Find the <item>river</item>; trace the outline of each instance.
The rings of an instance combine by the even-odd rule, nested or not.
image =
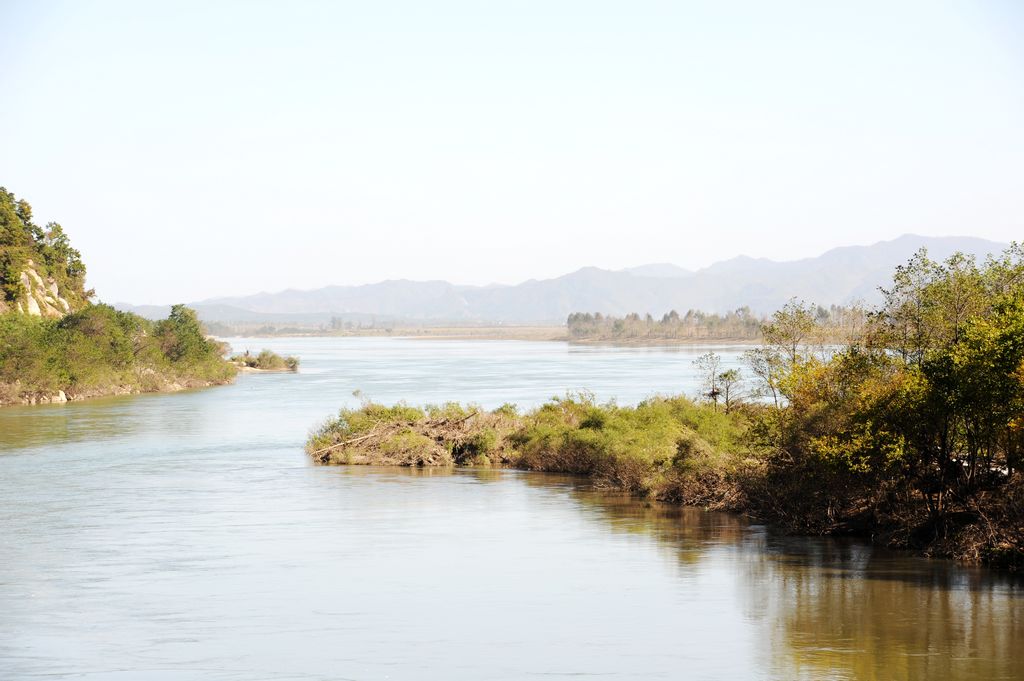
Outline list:
[[[340,407],[366,399],[420,403],[460,400],[493,407],[510,400],[526,407],[568,390],[589,390],[599,399],[633,403],[655,393],[697,392],[693,358],[708,349],[573,347],[560,343],[352,338],[229,339],[236,350],[270,348],[302,357],[300,374],[243,375],[231,386],[178,393],[0,410],[0,678],[116,680],[511,679],[1021,679],[1024,673],[1024,588],[1008,575],[873,548],[861,542],[780,536],[735,516],[645,503],[589,489],[584,481],[559,476],[494,470],[405,470],[311,466],[301,448],[309,430]],[[717,348],[729,366],[737,363],[743,348]]]

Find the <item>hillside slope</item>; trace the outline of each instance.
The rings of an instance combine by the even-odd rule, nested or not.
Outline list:
[[[86,271],[79,252],[70,245],[68,238],[59,223],[51,222],[42,227],[34,223],[30,204],[0,186],[0,313],[11,311],[40,317],[57,318],[86,307],[91,293],[84,288]]]

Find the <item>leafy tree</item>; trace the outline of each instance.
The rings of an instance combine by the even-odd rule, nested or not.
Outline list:
[[[201,324],[194,310],[182,304],[173,305],[168,318],[158,323],[155,330],[155,334],[160,340],[161,348],[165,356],[173,362],[187,361],[205,357],[211,351],[213,344],[207,340]]]
[[[799,363],[805,353],[807,344],[814,339],[814,333],[817,323],[814,307],[793,299],[773,315],[770,322],[761,327],[765,345],[773,349],[793,368]]]
[[[760,389],[754,393],[760,396],[771,396],[773,404],[777,408],[781,406],[782,397],[781,384],[785,374],[781,356],[775,349],[763,346],[745,352],[743,359],[752,372],[760,381]]]
[[[719,387],[724,407],[726,413],[730,413],[737,403],[741,398],[742,380],[741,371],[736,368],[731,368],[718,374],[717,382]]]
[[[712,351],[704,354],[697,358],[693,363],[700,373],[701,377],[702,391],[702,395],[712,401],[717,410],[718,401],[721,395],[719,384],[721,360],[721,356]]]

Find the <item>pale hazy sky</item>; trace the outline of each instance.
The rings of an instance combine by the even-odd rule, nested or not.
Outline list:
[[[814,255],[833,246],[885,240],[906,233],[980,236],[1002,241],[1024,237],[1024,3],[1008,1],[706,2],[476,2],[49,2],[0,0],[0,183],[32,203],[39,221],[60,220],[85,256],[91,282],[103,300],[160,303],[251,292],[404,278],[509,283],[558,275],[588,264],[612,268],[665,260],[693,268],[739,254],[785,259]]]

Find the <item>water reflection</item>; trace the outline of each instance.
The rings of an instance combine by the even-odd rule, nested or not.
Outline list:
[[[635,501],[625,496],[592,490],[583,482],[565,479],[555,482],[614,531],[645,534],[671,548],[682,565],[706,560],[708,551],[726,550],[735,564],[743,595],[747,616],[766,623],[770,639],[767,649],[773,678],[826,678],[866,680],[907,679],[1024,679],[1024,657],[1015,654],[1024,637],[1024,602],[1021,598],[1021,580],[1011,575],[885,550],[857,541],[778,536],[735,515]],[[541,476],[524,478],[529,485],[553,484]]]
[[[136,420],[124,418],[125,412],[120,406],[129,407],[131,398],[119,397],[64,405],[12,406],[0,409],[0,455],[19,449],[28,449],[56,442],[70,442],[88,440],[100,440],[129,434],[140,426]]]
[[[856,544],[821,541],[775,540],[763,536],[747,544],[742,558],[752,612],[762,612],[780,623],[773,633],[779,651],[786,651],[785,659],[774,660],[776,668],[794,667],[812,677],[826,671],[843,671],[848,679],[1024,679],[1024,661],[1015,653],[1024,633],[1019,585],[1006,576],[956,566],[944,561],[929,561]]]
[[[182,405],[202,404],[211,399],[210,391],[216,392],[225,388],[213,388],[205,390],[192,390],[171,394],[155,394],[107,397],[55,405],[15,406],[0,409],[0,455],[17,451],[25,452],[41,446],[87,442],[91,443],[142,436],[153,437],[172,436],[179,433],[200,431],[209,425],[210,413],[202,408],[188,407],[182,409]]]

